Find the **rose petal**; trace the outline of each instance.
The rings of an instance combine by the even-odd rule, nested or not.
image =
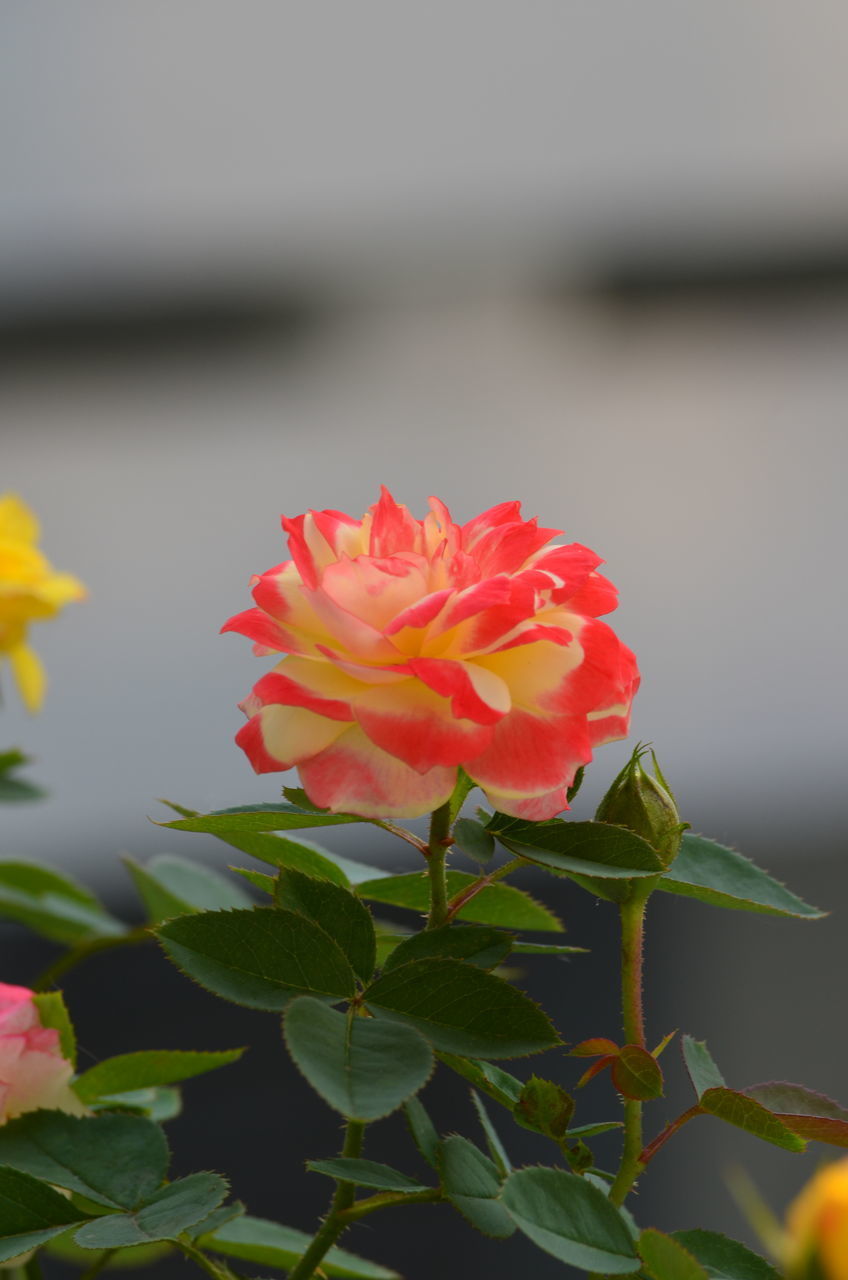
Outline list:
[[[300,707],[270,705],[264,707],[251,717],[236,736],[236,742],[245,752],[257,773],[287,770],[302,761],[322,751],[349,727],[343,722],[330,719]]]
[[[346,730],[338,740],[324,751],[301,764],[298,771],[303,785],[311,801],[320,807],[336,812],[347,812],[375,818],[412,817],[421,816],[443,805],[452,793],[456,780],[456,768],[438,767],[421,774],[372,743],[360,727]]]
[[[448,699],[441,697],[414,679],[408,679],[404,685],[375,686],[356,703],[356,718],[370,740],[421,774],[439,765],[454,766],[482,751],[491,739],[492,730],[487,724],[475,723],[470,719],[458,718]]]

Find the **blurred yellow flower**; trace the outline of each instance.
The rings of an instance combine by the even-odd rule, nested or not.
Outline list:
[[[788,1210],[785,1264],[788,1276],[800,1280],[815,1277],[819,1280],[848,1280],[848,1158],[844,1158],[825,1167],[810,1180]]]
[[[85,589],[81,582],[71,575],[56,572],[38,548],[39,525],[35,516],[17,494],[7,493],[0,496],[0,659],[8,658],[23,701],[30,711],[38,710],[43,700],[46,681],[42,664],[27,642],[29,624],[54,617],[64,605],[85,596]]]

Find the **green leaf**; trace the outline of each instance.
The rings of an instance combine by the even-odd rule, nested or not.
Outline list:
[[[611,1073],[615,1088],[626,1098],[645,1101],[662,1096],[664,1083],[661,1069],[655,1058],[645,1049],[637,1045],[628,1044],[622,1047],[612,1064]]]
[[[520,941],[516,941],[512,948],[512,953],[516,955],[540,955],[569,956],[575,954],[589,954],[589,948],[551,944],[539,944]]]
[[[805,903],[780,883],[739,853],[699,835],[683,834],[679,855],[657,884],[658,889],[693,898],[708,904],[729,908],[780,916],[812,919],[821,918],[826,913]]]
[[[840,1147],[848,1147],[848,1110],[826,1096],[799,1085],[786,1082],[771,1082],[746,1088],[745,1093],[765,1107],[795,1134],[809,1141],[814,1140]]]
[[[502,1201],[520,1229],[539,1247],[564,1262],[587,1271],[597,1271],[607,1274],[629,1274],[638,1268],[639,1262],[631,1235],[624,1219],[603,1193],[584,1178],[560,1169],[544,1168],[527,1168],[513,1173],[507,1181],[502,1196]]]
[[[789,1151],[798,1152],[805,1150],[806,1142],[752,1097],[726,1088],[708,1088],[701,1096],[699,1105],[705,1112],[744,1130],[752,1135]]]
[[[515,1224],[497,1199],[502,1185],[502,1177],[496,1165],[468,1140],[454,1134],[443,1141],[439,1153],[439,1168],[444,1193],[450,1201],[476,1229],[486,1235],[505,1239],[515,1232]]]
[[[250,869],[231,866],[231,870],[259,890],[273,898],[276,891],[276,877],[268,874]]]
[[[497,1167],[500,1177],[504,1178],[510,1173],[512,1167],[508,1155],[479,1094],[473,1088],[470,1094],[482,1128],[491,1159]]]
[[[251,910],[209,912],[177,918],[159,927],[156,932],[167,954],[181,970],[210,991],[237,1004],[272,1011],[282,1010],[293,994],[306,993],[337,999],[354,997],[356,986],[353,971],[345,956],[322,929],[300,914],[275,908],[255,908]]]
[[[563,925],[550,911],[527,894],[511,885],[499,883],[487,886],[468,902],[458,914],[466,921],[493,925],[510,929],[563,932]],[[425,872],[393,876],[361,883],[358,887],[359,895],[370,900],[407,908],[426,914],[429,908],[429,880]],[[479,878],[464,872],[448,871],[447,876],[447,890],[450,899],[476,882]]]
[[[295,840],[270,834],[254,833],[215,833],[223,842],[272,866],[290,868],[311,876],[347,887],[352,882],[346,871],[348,860],[329,856],[329,852],[306,840]]]
[[[330,1159],[307,1162],[306,1166],[309,1171],[320,1173],[339,1181],[347,1181],[359,1186],[394,1192],[417,1192],[433,1189],[386,1165],[365,1159],[338,1157]]]
[[[31,802],[45,798],[49,794],[44,788],[32,783],[25,779],[5,775],[0,778],[0,803],[8,803]]]
[[[55,1190],[25,1172],[12,1168],[0,1168],[0,1261],[8,1261],[62,1233],[69,1224],[78,1223],[84,1215]]]
[[[146,909],[150,923],[157,923],[174,916],[192,912],[230,908],[252,907],[252,900],[239,886],[217,872],[172,855],[158,855],[143,867],[127,856],[124,862]]]
[[[475,861],[485,866],[491,861],[495,851],[495,841],[491,833],[477,820],[464,818],[457,821],[452,833],[455,844],[460,850]]]
[[[407,932],[400,932],[394,927],[388,929],[375,922],[377,967],[383,968],[396,947],[413,935]]]
[[[449,801],[449,810],[450,824],[454,823],[464,804],[469,794],[478,785],[469,776],[461,766],[457,769],[457,781]]]
[[[696,1229],[675,1232],[672,1238],[679,1242],[705,1269],[711,1280],[780,1280],[779,1274],[772,1265],[739,1242],[714,1232]]]
[[[641,1233],[638,1244],[639,1250],[648,1272],[653,1280],[709,1280],[708,1274],[680,1241],[653,1229],[647,1229]]]
[[[312,1242],[312,1236],[292,1228],[263,1219],[246,1215],[199,1239],[198,1244],[202,1248],[247,1261],[288,1271],[293,1267]],[[397,1273],[375,1263],[369,1262],[335,1246],[329,1250],[321,1264],[322,1271],[337,1280],[401,1280]]]
[[[164,1241],[154,1244],[137,1246],[116,1251],[103,1266],[102,1271],[123,1270],[150,1265],[172,1253],[173,1247]],[[73,1236],[75,1227],[71,1227],[49,1241],[45,1247],[45,1251],[48,1256],[70,1263],[81,1271],[87,1270],[92,1262],[90,1252],[83,1249],[74,1242]]]
[[[709,1052],[705,1041],[696,1041],[691,1035],[684,1035],[680,1041],[687,1070],[694,1088],[699,1098],[707,1089],[724,1086],[726,1082]]]
[[[96,1112],[118,1111],[141,1115],[160,1124],[172,1119],[181,1113],[182,1107],[181,1093],[178,1089],[166,1087],[153,1087],[102,1096],[88,1104]]]
[[[570,805],[577,795],[582,785],[585,774],[585,766],[581,765],[576,771],[572,782],[567,791],[567,802]]]
[[[193,1224],[190,1234],[195,1238],[216,1231],[222,1226],[243,1215],[247,1209],[242,1201],[231,1201],[230,1203],[219,1206],[198,1223]]]
[[[75,1242],[84,1248],[104,1250],[173,1239],[208,1216],[226,1197],[229,1185],[218,1174],[203,1172],[190,1175],[169,1184],[155,1194],[141,1207],[133,1213],[108,1215],[88,1222],[75,1233]]]
[[[385,962],[384,969],[388,971],[413,960],[435,957],[460,959],[484,969],[494,968],[509,954],[513,940],[511,936],[493,929],[472,925],[449,925],[412,935],[399,943]]]
[[[274,866],[288,866],[319,878],[347,885],[349,880],[341,864],[347,861],[335,856],[306,840],[293,840],[268,833],[240,831],[215,831],[209,832],[228,845]],[[202,819],[203,815],[168,801],[163,801],[171,808],[180,813],[188,820]],[[373,875],[378,876],[381,872],[374,870]]]
[[[524,1083],[492,1063],[440,1052],[437,1056],[442,1063],[468,1081],[475,1087],[511,1111],[520,1099]]]
[[[238,806],[165,823],[157,824],[172,829],[207,833],[213,835],[245,832],[249,833],[268,832],[356,823],[367,821],[359,816],[304,809],[285,802],[276,802],[243,806]]]
[[[99,1063],[78,1077],[72,1086],[83,1102],[91,1102],[105,1095],[119,1094],[155,1086],[171,1084],[208,1072],[238,1060],[246,1050],[240,1049],[215,1052],[153,1050],[120,1055]]]
[[[287,801],[302,811],[318,814],[330,812],[318,806],[311,801],[304,788],[290,787],[283,786],[282,793]]]
[[[567,1138],[571,1139],[582,1139],[597,1135],[614,1129],[623,1128],[622,1121],[616,1121],[614,1122],[602,1122],[577,1126],[568,1130]]]
[[[95,896],[65,875],[40,864],[17,861],[1,861],[0,866],[0,917],[11,919],[23,924],[47,939],[70,945],[99,938],[116,937],[127,932],[127,927],[104,909]]]
[[[76,1036],[62,993],[59,991],[34,993],[33,1002],[38,1012],[39,1018],[42,1027],[56,1030],[59,1035],[59,1042],[62,1056],[76,1068],[77,1053]]]
[[[437,1167],[437,1161],[440,1139],[430,1117],[418,1097],[410,1097],[404,1105],[404,1111],[406,1120],[415,1144],[425,1161],[433,1167]]]
[[[14,776],[11,769],[0,769],[0,803],[8,803],[31,802],[45,798],[49,794],[45,789],[25,779]],[[21,754],[8,752],[5,756]],[[21,762],[26,758],[20,756]]]
[[[49,1183],[80,1194],[92,1201],[110,1208],[135,1209],[158,1189],[167,1172],[169,1153],[162,1130],[149,1120],[134,1116],[105,1114],[80,1118],[56,1111],[35,1111],[10,1121],[0,1128],[0,1163]]]
[[[446,1052],[482,1058],[506,1058],[523,1056],[551,1048],[561,1042],[545,1012],[524,994],[501,979],[464,962],[451,959],[424,959],[411,962],[383,974],[365,991],[364,998],[372,1011],[413,1026],[424,1034],[435,1047]]]
[[[411,1028],[339,1013],[313,998],[299,998],[290,1004],[284,1017],[284,1032],[288,1049],[294,1061],[308,1082],[329,1105],[346,1117],[363,1121],[379,1119],[397,1109],[426,1083],[434,1066],[432,1052],[426,1041]]]
[[[13,776],[14,772],[22,766],[32,763],[30,758],[16,748],[0,752],[0,803],[11,802],[27,802],[44,798],[48,793],[42,788],[26,780]]]
[[[631,878],[659,874],[663,868],[662,860],[646,841],[626,828],[598,822],[578,822],[557,820],[541,823],[528,822],[496,813],[489,824],[489,829],[509,850],[553,872],[568,875],[576,873],[601,878]]]
[[[284,869],[279,872],[275,899],[282,908],[301,914],[322,928],[336,944],[361,979],[367,982],[373,974],[376,961],[376,943],[375,932],[369,909],[349,890],[325,880],[319,880],[292,869]]]

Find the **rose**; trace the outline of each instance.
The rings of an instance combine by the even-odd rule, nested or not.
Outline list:
[[[23,1113],[42,1108],[57,1109],[76,1114],[85,1114],[85,1108],[69,1086],[74,1067],[62,1055],[58,1030],[43,1027],[31,989],[0,983],[0,1125]]]
[[[255,654],[288,653],[241,705],[249,720],[236,737],[257,772],[298,768],[305,791],[316,806],[372,817],[419,816],[443,804],[452,793],[460,764],[500,811],[533,819],[548,819],[567,807],[566,793],[577,769],[591,759],[593,746],[625,736],[639,677],[634,656],[598,616],[616,607],[614,586],[596,571],[601,558],[582,545],[550,545],[557,532],[522,519],[518,502],[501,503],[460,527],[442,502],[431,498],[429,515],[418,521],[384,489],[381,498],[360,521],[335,511],[315,511],[282,521],[292,558],[252,580],[255,607],[232,618],[223,626],[253,638]]]
[[[28,624],[55,616],[66,603],[83,597],[86,589],[71,575],[55,572],[37,547],[39,527],[35,516],[15,494],[0,495],[0,658],[7,658],[24,702],[30,711],[36,711],[43,701],[45,682],[43,669],[37,656],[27,644]]]
[[[848,1280],[848,1157],[822,1168],[807,1184],[788,1210],[785,1261],[787,1275],[799,1280]]]

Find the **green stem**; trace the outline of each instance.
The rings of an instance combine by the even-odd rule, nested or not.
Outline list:
[[[642,990],[644,920],[647,901],[656,881],[652,877],[645,883],[636,883],[629,899],[620,906],[621,928],[621,958],[622,1022],[625,1043],[646,1047]],[[624,1138],[621,1162],[610,1192],[610,1201],[617,1206],[622,1205],[642,1169],[640,1158],[643,1146],[642,1101],[628,1100],[624,1104]]]
[[[89,1268],[82,1273],[78,1280],[94,1280],[106,1266],[107,1267],[116,1250],[112,1248],[103,1251]]]
[[[234,1274],[228,1266],[223,1261],[210,1258],[188,1240],[177,1238],[174,1242],[184,1255],[192,1260],[214,1280],[235,1280]]]
[[[428,852],[428,847],[427,843],[414,833],[387,820],[372,820],[372,824],[396,836],[407,843],[411,845],[426,856]]]
[[[427,863],[430,880],[430,909],[426,929],[438,928],[447,922],[448,913],[446,866],[447,843],[449,836],[451,821],[451,809],[449,802],[432,812],[428,845]]]
[[[120,935],[97,938],[81,943],[65,952],[62,956],[40,974],[33,984],[33,990],[40,992],[54,986],[65,973],[94,954],[124,946],[137,945],[154,939],[146,926],[140,926]]]
[[[344,1216],[353,1204],[355,1195],[355,1183],[339,1181],[326,1217],[307,1250],[289,1273],[288,1280],[310,1280],[319,1264],[349,1223],[350,1219]],[[348,1120],[342,1152],[342,1157],[355,1158],[359,1156],[362,1149],[365,1126],[363,1122]]]
[[[704,1114],[703,1110],[699,1105],[695,1104],[666,1126],[644,1149],[641,1153],[639,1162],[641,1167],[645,1167],[667,1141],[685,1124],[697,1115]]]
[[[417,1192],[382,1192],[356,1202],[348,1209],[344,1211],[342,1215],[346,1223],[356,1221],[381,1209],[396,1206],[418,1203],[431,1203],[440,1201],[443,1197],[440,1189],[434,1188],[423,1191]]]
[[[487,887],[515,870],[522,865],[528,865],[520,858],[516,858],[478,879],[455,895],[447,904],[446,922],[450,922],[474,897]]]

